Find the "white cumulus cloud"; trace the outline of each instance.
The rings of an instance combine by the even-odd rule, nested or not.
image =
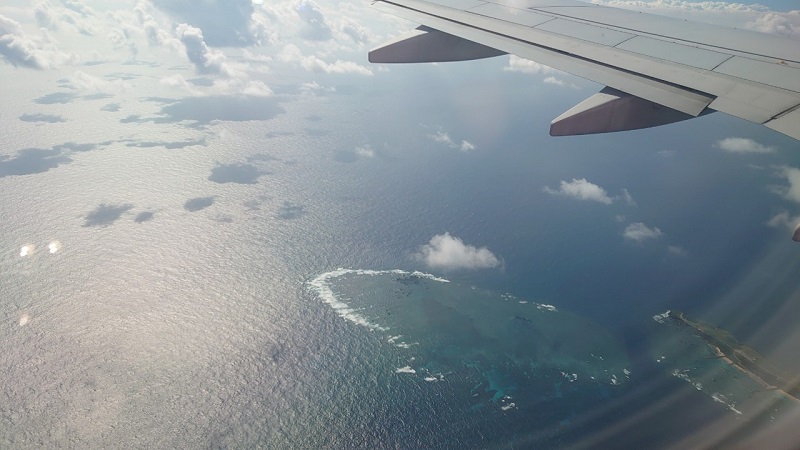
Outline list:
[[[789,185],[778,189],[779,193],[789,200],[800,203],[800,169],[787,166],[783,166],[778,174],[783,177],[788,181]]]
[[[447,233],[434,236],[428,243],[420,248],[416,256],[431,268],[444,270],[475,269],[495,268],[501,265],[501,261],[487,247],[477,247],[465,244],[462,240]]]
[[[594,201],[610,205],[613,201],[604,189],[598,185],[590,182],[584,178],[579,179],[574,179],[569,182],[565,181],[561,181],[558,189],[547,187],[543,188],[544,192],[554,195],[561,195],[580,200],[590,201]]]
[[[298,46],[292,44],[287,44],[278,56],[278,59],[284,62],[296,64],[308,71],[313,72],[332,74],[355,74],[369,76],[373,76],[373,71],[369,68],[350,61],[337,60],[332,63],[327,62],[315,55],[304,55]]]
[[[656,239],[661,237],[663,233],[659,228],[655,227],[649,228],[644,223],[639,222],[628,225],[623,233],[624,238],[638,243],[651,239]]]
[[[730,137],[718,141],[715,145],[718,148],[725,151],[733,153],[771,153],[775,151],[775,147],[766,146],[748,138]]]
[[[734,2],[707,0],[703,1],[677,0],[591,0],[592,3],[608,6],[651,12],[657,14],[734,27],[744,28],[767,33],[778,34],[790,37],[800,36],[800,11],[779,12],[773,11],[768,7],[757,3],[749,4]]]
[[[187,57],[195,66],[198,72],[231,76],[232,73],[226,61],[226,57],[220,50],[213,50],[208,47],[204,39],[202,30],[184,23],[177,26],[176,33],[185,47]]]
[[[0,56],[13,65],[37,69],[49,69],[75,60],[74,56],[64,53],[53,45],[35,40],[24,33],[19,23],[0,14]]]
[[[533,74],[550,74],[557,73],[558,71],[548,66],[538,63],[534,61],[519,57],[515,55],[509,55],[508,65],[502,69],[505,71]]]

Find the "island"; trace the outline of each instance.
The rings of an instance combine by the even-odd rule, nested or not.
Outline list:
[[[695,330],[702,339],[716,352],[717,356],[755,381],[767,390],[777,390],[791,400],[800,401],[800,387],[796,378],[781,371],[755,350],[738,342],[730,333],[707,323],[689,318],[681,311],[670,311],[667,316],[678,325],[690,327]]]

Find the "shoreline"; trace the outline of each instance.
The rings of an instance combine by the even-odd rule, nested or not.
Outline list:
[[[717,358],[721,359],[727,364],[735,368],[757,383],[765,390],[775,391],[788,399],[800,402],[800,389],[785,377],[777,373],[776,368],[767,368],[761,362],[765,359],[758,352],[741,344],[727,332],[702,322],[696,322],[689,319],[681,312],[675,311],[670,314],[671,318],[680,323],[690,327],[697,331],[702,339],[711,347]]]

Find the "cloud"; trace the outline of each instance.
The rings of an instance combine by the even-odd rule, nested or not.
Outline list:
[[[284,201],[277,215],[278,218],[284,220],[293,220],[301,217],[306,214],[305,207],[304,205],[300,205],[289,201]]]
[[[509,55],[508,65],[502,69],[505,71],[526,73],[529,74],[549,74],[558,73],[559,71],[548,66],[538,63],[534,61],[519,57],[515,55]]]
[[[74,61],[74,57],[61,51],[51,44],[38,42],[26,35],[23,31],[19,23],[0,14],[0,54],[6,61],[15,66],[44,70]]]
[[[656,227],[650,228],[640,222],[634,223],[627,226],[623,233],[624,238],[638,243],[651,239],[657,239],[664,235],[662,231]]]
[[[672,255],[682,257],[688,256],[688,251],[684,248],[679,246],[671,245],[667,249],[670,255]]]
[[[771,227],[778,228],[786,228],[793,231],[800,223],[800,216],[791,216],[788,212],[784,210],[774,216],[767,221],[766,224]]]
[[[745,153],[771,153],[775,151],[774,147],[765,146],[753,140],[748,138],[730,137],[717,141],[715,147],[728,152],[744,154]]]
[[[102,92],[111,90],[122,91],[127,91],[133,88],[131,84],[121,79],[118,79],[111,81],[85,73],[81,71],[75,71],[68,79],[69,84],[68,87],[77,90],[97,92]]]
[[[476,149],[475,145],[468,141],[462,140],[460,144],[455,142],[449,135],[448,133],[440,130],[433,134],[429,134],[428,137],[437,142],[445,144],[449,147],[454,149],[458,149],[464,152],[466,152]]]
[[[447,233],[432,237],[428,244],[423,245],[415,256],[431,268],[444,270],[477,269],[495,268],[501,266],[501,261],[486,247],[477,248],[466,244],[460,239]]]
[[[800,36],[800,10],[794,10],[784,13],[767,12],[762,14],[754,20],[747,23],[747,27],[754,30],[767,33],[776,34],[792,37],[796,37]]]
[[[228,65],[226,56],[220,51],[210,49],[205,42],[202,30],[184,23],[179,25],[176,30],[176,34],[185,47],[187,57],[195,66],[198,73],[211,74],[218,74],[228,76],[233,75]]]
[[[362,146],[356,147],[354,151],[356,155],[363,157],[370,158],[374,158],[375,156],[375,152],[372,148],[372,147],[368,145],[366,145]]]
[[[331,39],[333,35],[332,30],[319,7],[316,3],[310,0],[300,0],[295,5],[295,10],[297,14],[303,21],[305,25],[300,34],[305,39],[316,41],[323,41]]]
[[[584,178],[579,179],[573,179],[571,182],[561,181],[558,189],[547,187],[543,188],[544,192],[554,195],[560,195],[587,201],[594,201],[606,204],[612,204],[613,201],[602,187],[588,181]]]
[[[503,68],[504,71],[511,72],[516,72],[528,74],[547,75],[542,81],[545,83],[561,87],[570,87],[576,89],[580,87],[572,83],[568,83],[555,75],[567,76],[567,74],[542,64],[514,55],[509,55],[508,65]]]
[[[800,11],[778,12],[772,11],[766,6],[759,4],[746,4],[724,1],[654,0],[591,0],[592,3],[608,6],[639,10],[646,10],[659,14],[683,18],[690,18],[700,21],[734,27],[745,28],[757,31],[793,37],[800,36]]]
[[[778,190],[779,193],[789,200],[800,203],[800,169],[786,166],[783,166],[779,175],[787,179],[789,185]]]
[[[632,196],[626,188],[622,188],[623,193],[621,197],[626,204],[630,206],[637,206],[636,202],[635,201]]]
[[[333,63],[329,63],[314,55],[304,55],[300,49],[294,44],[287,44],[278,56],[279,61],[287,62],[297,64],[305,70],[312,72],[332,74],[356,74],[368,76],[373,76],[373,71],[369,68],[350,61],[337,60]]]

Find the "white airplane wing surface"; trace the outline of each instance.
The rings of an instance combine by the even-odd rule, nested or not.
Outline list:
[[[714,111],[720,111],[767,127],[800,140],[800,41],[751,31],[711,25],[568,0],[376,0],[373,5],[384,11],[423,25],[418,28],[371,51],[369,61],[377,63],[439,62],[477,59],[510,53],[603,84],[606,88],[563,114],[551,123],[551,135],[576,135],[628,130],[661,125],[691,118]]]

